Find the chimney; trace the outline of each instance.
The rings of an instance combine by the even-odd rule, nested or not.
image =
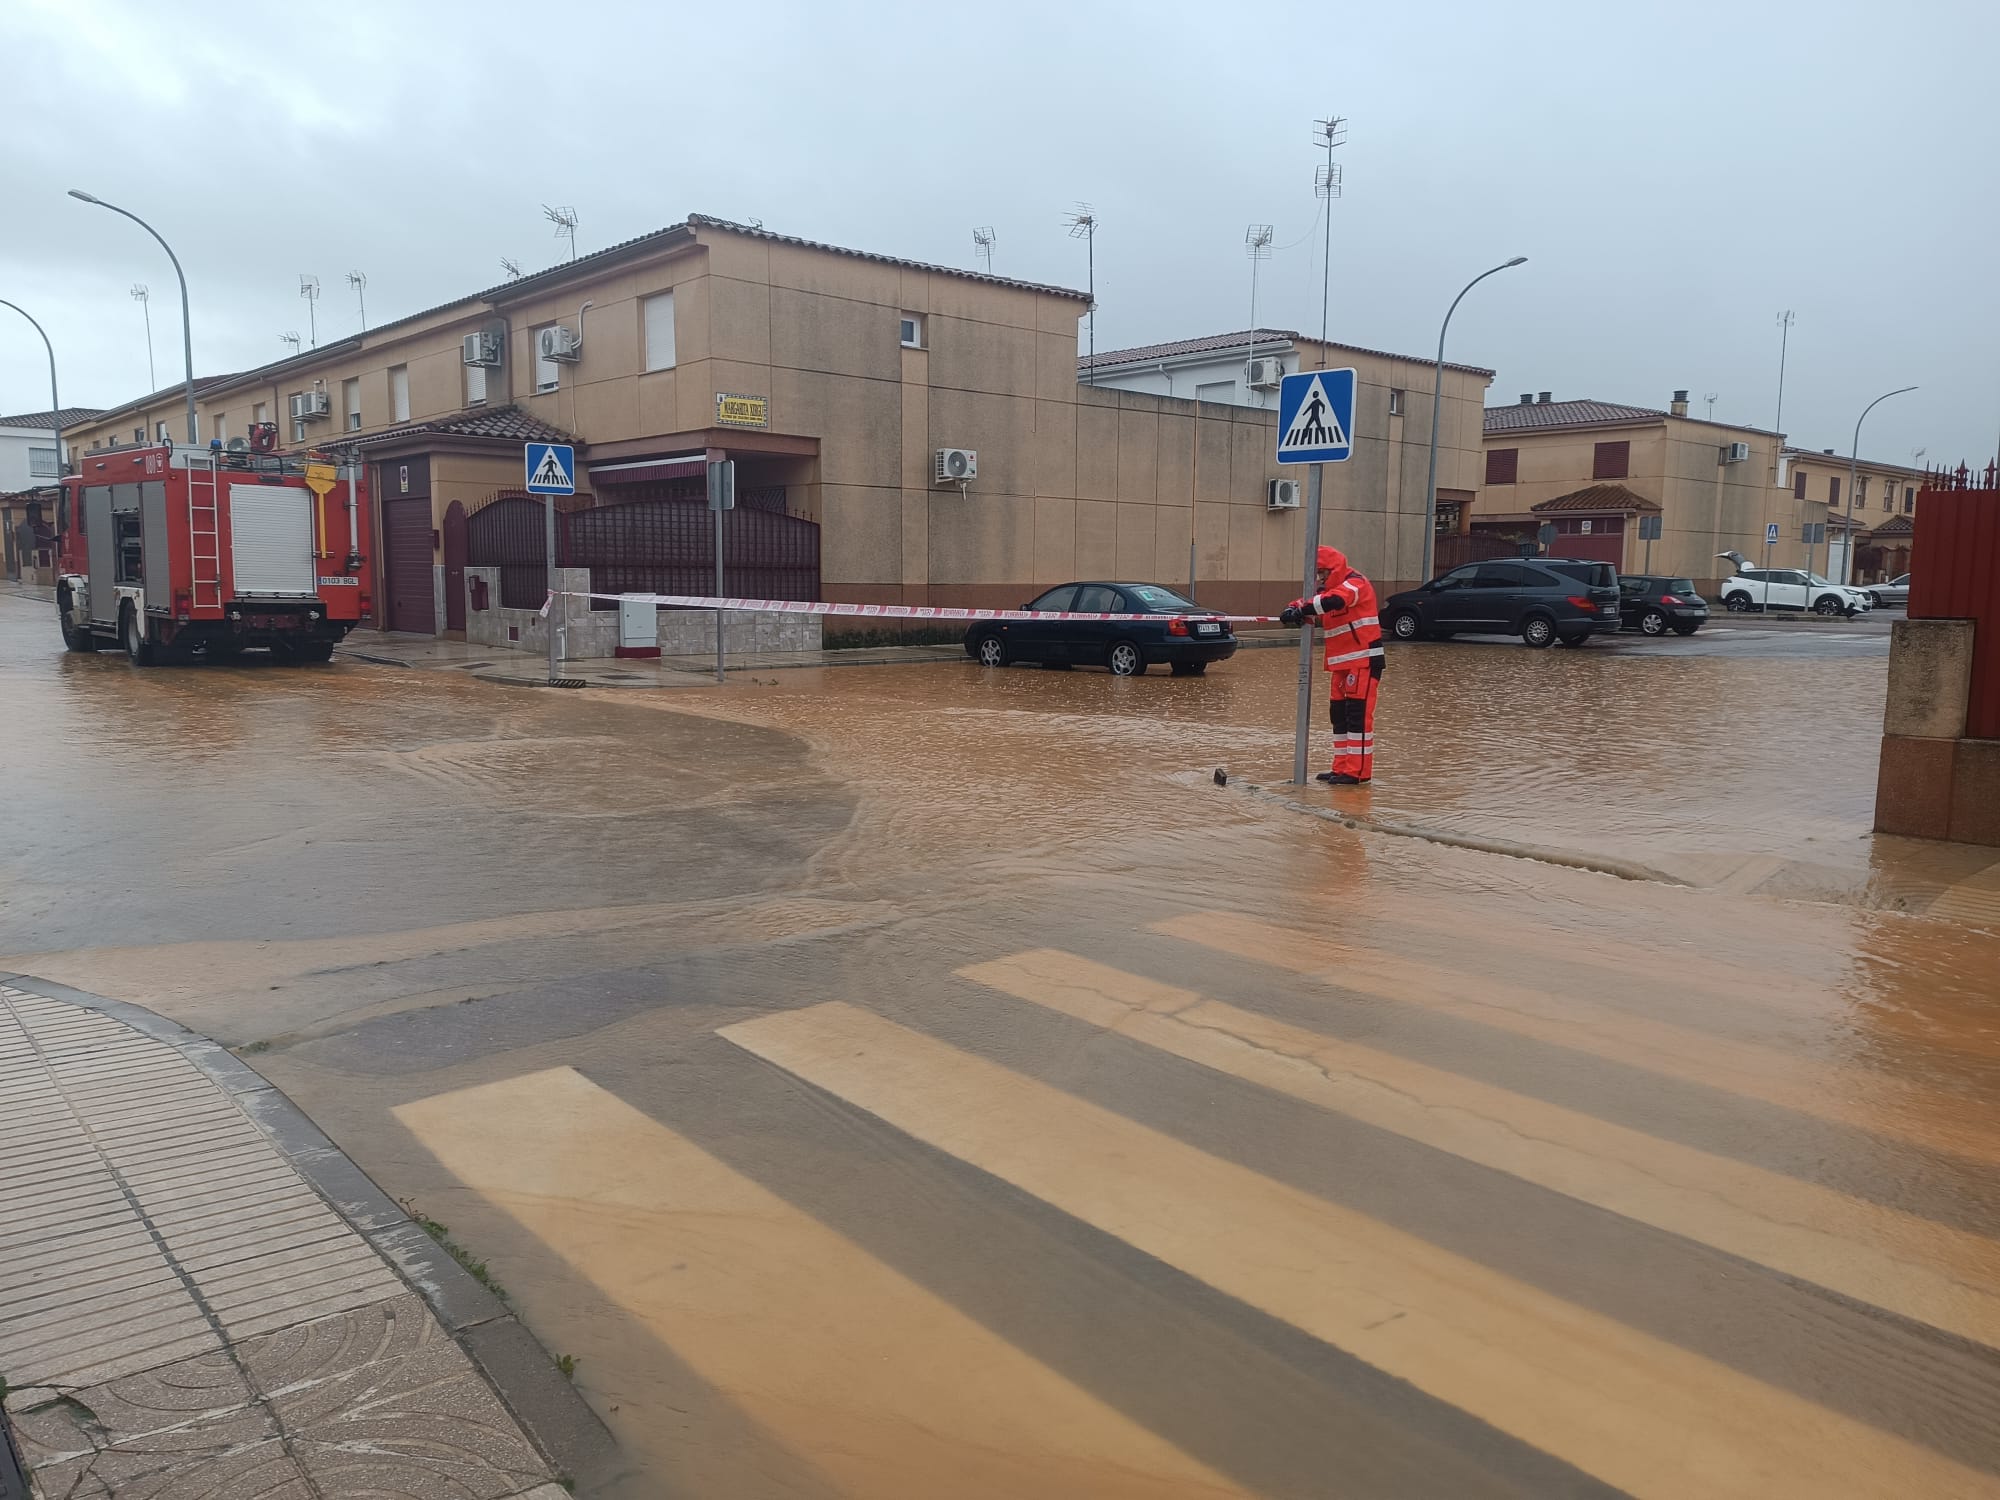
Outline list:
[[[1827,448],[1821,451],[1828,456],[1833,455],[1835,451],[1833,448]]]
[[[1534,398],[1532,393],[1522,393],[1520,397],[1520,405],[1532,405]]]
[[[1552,393],[1548,391],[1543,391],[1538,393],[1537,400],[1537,404],[1550,404],[1552,399]]]
[[[1689,392],[1684,389],[1674,391],[1670,409],[1671,415],[1678,417],[1686,417],[1688,413],[1688,400]]]

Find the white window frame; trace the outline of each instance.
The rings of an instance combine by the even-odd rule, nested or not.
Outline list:
[[[410,401],[408,368],[406,364],[392,367],[388,370],[391,398],[392,421],[405,422],[410,421]]]
[[[483,366],[469,366],[464,366],[467,406],[485,405],[488,400],[487,368]]]
[[[903,310],[899,315],[899,342],[902,348],[923,349],[927,347],[925,340],[926,328],[923,314]],[[912,331],[907,337],[904,331],[906,327]]]
[[[155,423],[155,441],[168,441],[169,433],[169,425],[167,421],[161,420]]]
[[[60,478],[60,465],[58,461],[56,446],[40,447],[30,446],[27,451],[28,473],[29,478]]]
[[[1399,388],[1391,388],[1389,392],[1388,413],[1392,417],[1404,415],[1405,391]]]
[[[226,427],[226,413],[218,412],[212,418],[212,436],[216,440],[227,443]]]
[[[347,431],[359,430],[362,425],[359,384],[359,377],[342,380],[342,397],[344,412],[344,420]]]
[[[669,290],[641,299],[644,369],[648,372],[675,368],[677,360],[674,292]]]
[[[560,362],[543,356],[540,351],[542,331],[557,325],[549,324],[531,329],[534,390],[535,394],[546,394],[560,390]]]
[[[302,443],[306,441],[308,424],[303,418],[295,418],[292,422],[293,432],[292,439],[294,443]]]

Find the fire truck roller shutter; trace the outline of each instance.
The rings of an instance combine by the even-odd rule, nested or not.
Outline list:
[[[230,543],[234,596],[316,597],[310,490],[297,486],[231,484],[230,489]]]
[[[145,481],[140,487],[142,538],[142,581],[148,611],[163,614],[171,612],[172,596],[167,511],[166,483],[161,480]]]
[[[114,587],[116,550],[112,485],[97,485],[85,489],[83,504],[87,542],[87,563],[89,575],[88,603],[91,622],[110,627],[116,626],[118,598]]]

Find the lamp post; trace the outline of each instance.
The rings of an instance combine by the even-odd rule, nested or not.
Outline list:
[[[1463,297],[1481,281],[1502,270],[1525,264],[1527,257],[1517,256],[1475,277],[1464,287],[1452,303],[1441,326],[1434,375],[1434,385],[1424,526],[1421,582],[1429,580],[1434,570],[1434,555],[1436,504],[1436,485],[1441,407],[1442,372],[1446,334],[1452,316]]]
[[[129,211],[80,190],[70,189],[68,195],[80,201],[102,207],[130,219],[148,232],[167,253],[179,280],[183,312],[187,440],[190,445],[198,444],[198,435],[192,355],[190,305],[185,277],[177,257],[166,241],[150,224]]]
[[[44,330],[37,320],[16,304],[0,299],[0,306],[11,308],[25,318],[41,337],[48,355],[51,390],[51,407],[56,457],[57,479],[59,484],[66,470],[63,454],[63,428],[57,382],[57,368],[52,346]]]
[[[1850,469],[1843,541],[1843,576],[1839,581],[1844,587],[1851,584],[1854,571],[1854,556],[1853,521],[1858,460],[1858,439],[1863,421],[1874,406],[1891,397],[1919,389],[1913,386],[1887,392],[1870,402],[1857,419],[1850,454]]]

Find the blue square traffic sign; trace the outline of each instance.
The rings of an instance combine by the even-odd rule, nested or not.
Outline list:
[[[1343,368],[1294,373],[1283,377],[1279,397],[1276,458],[1279,463],[1341,462],[1351,457],[1357,376],[1355,368]]]
[[[573,494],[576,490],[574,451],[571,445],[529,442],[525,444],[526,489],[533,494]]]

